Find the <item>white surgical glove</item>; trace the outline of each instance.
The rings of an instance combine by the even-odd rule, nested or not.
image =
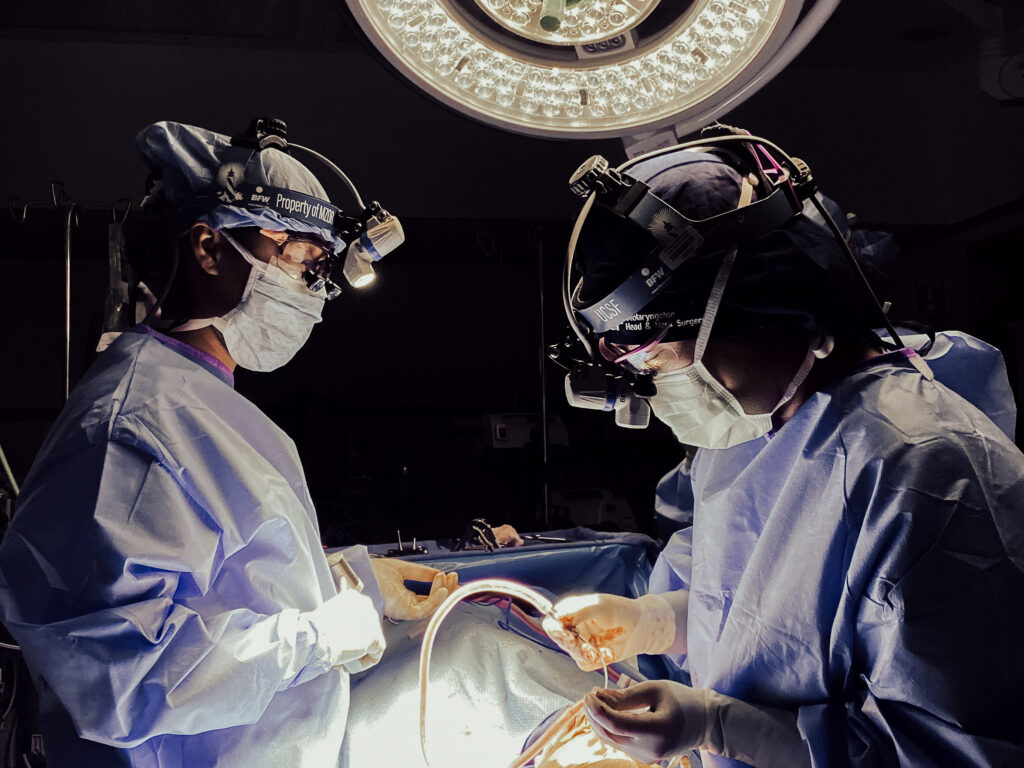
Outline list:
[[[757,706],[705,689],[697,689],[671,681],[661,680],[641,683],[622,690],[598,689],[584,697],[584,707],[595,735],[641,762],[653,763],[682,755],[693,749],[701,749],[762,768],[799,768],[810,765],[810,756],[797,727],[795,714],[784,710]]]
[[[379,616],[370,598],[355,591],[349,590],[335,595],[320,606],[306,615],[316,631],[317,645],[322,649],[333,668],[341,668],[351,673],[359,672],[378,663],[386,647]]]
[[[671,651],[684,652],[678,645],[685,637],[685,610],[688,593],[661,595],[649,594],[635,599],[600,593],[567,597],[554,606],[555,618],[545,618],[543,624],[545,632],[586,671],[602,668],[602,659],[595,654],[595,649],[601,653],[606,664],[629,658],[637,654],[659,654]]]
[[[356,674],[372,667],[379,663],[382,657],[385,647],[383,642],[379,645],[375,646],[366,654],[357,659],[338,665],[343,669],[350,674]]]
[[[396,619],[422,619],[430,616],[458,585],[458,576],[455,572],[447,574],[420,563],[410,562],[392,558],[373,558],[371,562],[384,602],[384,615]],[[403,585],[405,580],[431,582],[430,595],[424,596],[415,594]]]

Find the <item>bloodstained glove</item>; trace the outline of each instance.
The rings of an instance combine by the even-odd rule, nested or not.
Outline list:
[[[677,612],[668,595],[649,594],[635,599],[608,594],[595,593],[568,597],[558,602],[554,607],[555,618],[545,618],[543,625],[545,632],[586,671],[600,669],[603,663],[596,651],[601,653],[606,664],[629,658],[637,654],[659,654],[674,650],[678,623],[685,627],[685,601],[682,610],[682,617],[677,617]]]

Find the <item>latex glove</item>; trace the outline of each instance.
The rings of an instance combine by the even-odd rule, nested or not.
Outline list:
[[[455,572],[447,574],[425,565],[393,558],[372,558],[371,563],[384,600],[384,615],[396,619],[422,619],[431,615],[458,585],[458,576]],[[425,596],[415,594],[403,585],[405,580],[432,582],[429,595]]]
[[[499,547],[516,547],[523,546],[524,542],[514,527],[508,524],[490,528]]]
[[[795,713],[773,708],[755,706],[710,690],[694,688],[671,681],[662,680],[642,683],[623,690],[609,689],[596,690],[584,698],[584,709],[596,735],[641,762],[653,763],[679,756],[694,749],[702,749],[762,768],[797,768],[810,765],[810,756],[797,727]]]
[[[607,594],[594,594],[566,597],[553,607],[557,618],[546,617],[543,623],[544,631],[586,671],[602,668],[602,656],[606,664],[629,658],[637,654],[658,654],[670,651],[676,638],[676,617],[672,605],[661,595],[649,594],[636,599]],[[592,647],[585,646],[580,638]]]

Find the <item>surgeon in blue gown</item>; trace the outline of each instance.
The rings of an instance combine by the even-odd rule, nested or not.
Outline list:
[[[586,709],[597,733],[645,762],[699,751],[705,766],[1024,766],[1024,457],[1012,441],[1016,411],[999,351],[965,333],[899,337],[871,330],[883,324],[836,238],[808,197],[800,213],[758,234],[698,249],[672,274],[670,286],[593,339],[604,359],[653,382],[652,410],[695,455],[661,481],[658,508],[683,526],[668,542],[652,573],[649,594],[635,600],[598,594],[567,597],[556,608],[576,634],[551,626],[557,640],[587,670],[598,665],[577,636],[602,646],[612,660],[640,653],[668,654],[677,667],[675,678],[587,696]],[[750,144],[672,150],[625,169],[686,218],[700,221],[756,203],[772,189],[771,156]],[[625,281],[651,249],[650,239],[618,214],[602,209],[599,199],[578,227],[573,256],[573,312],[600,301]]]
[[[362,546],[325,558],[310,495],[293,441],[233,388],[233,369],[272,370],[287,362],[306,340],[324,305],[326,287],[305,279],[305,271],[320,275],[323,258],[344,246],[325,212],[333,210],[319,181],[306,167],[279,149],[232,146],[225,135],[166,121],[142,130],[135,145],[159,181],[149,200],[158,229],[166,229],[177,252],[176,279],[158,315],[113,340],[72,393],[23,485],[18,510],[0,548],[0,607],[3,622],[18,640],[38,690],[47,765],[187,768],[336,765],[345,729],[349,674],[376,664],[384,649],[380,613],[401,619],[428,616],[454,585],[454,579],[419,565],[369,559]],[[433,580],[430,596],[418,597],[404,589],[403,579]]]

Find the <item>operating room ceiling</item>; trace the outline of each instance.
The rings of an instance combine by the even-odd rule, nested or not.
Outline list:
[[[288,120],[295,139],[319,149],[343,166],[366,196],[378,198],[405,216],[448,218],[563,219],[575,205],[564,183],[578,161],[597,150],[621,159],[623,146],[616,140],[568,142],[509,134],[453,113],[407,84],[363,42],[339,0],[81,0],[6,0],[0,27],[0,78],[7,107],[2,129],[3,191],[22,200],[48,197],[51,179],[61,179],[76,200],[103,200],[138,195],[143,171],[129,144],[134,132],[153,120],[173,119],[231,132],[241,129],[253,114],[273,114]],[[1024,108],[986,93],[979,85],[979,29],[985,30],[980,10],[1001,10],[1010,45],[1020,43],[1020,13],[1014,4],[964,0],[846,0],[794,65],[724,119],[767,136],[809,161],[830,193],[851,203],[865,220],[948,224],[1016,200],[1024,157],[1015,150],[1024,131]]]

